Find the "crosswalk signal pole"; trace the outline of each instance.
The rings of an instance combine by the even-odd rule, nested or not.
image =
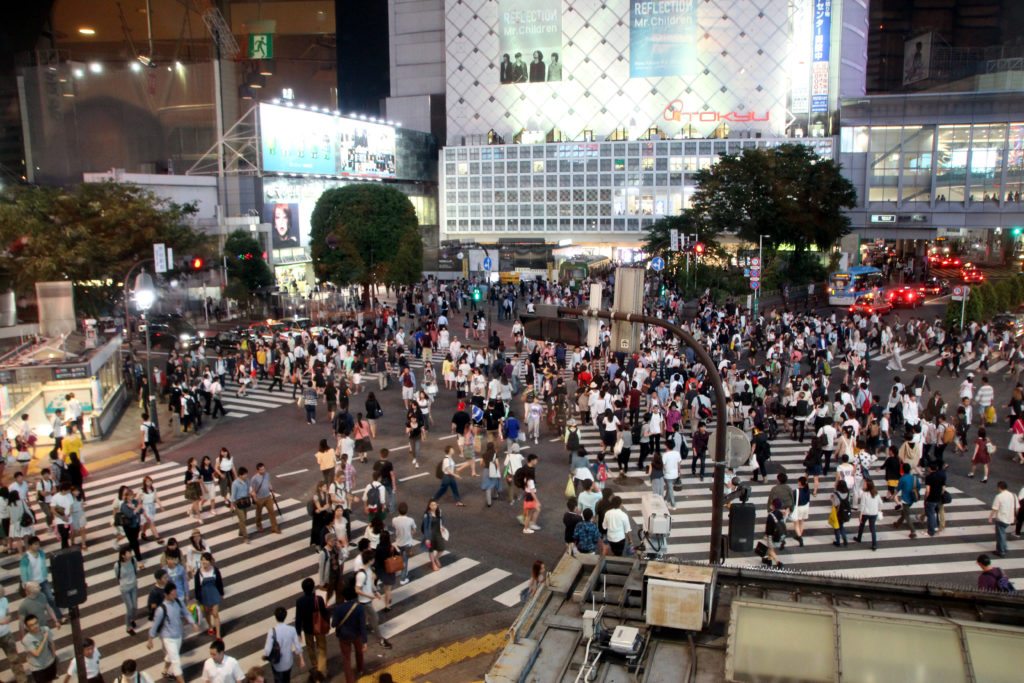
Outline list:
[[[960,329],[961,333],[964,329],[965,313],[965,309],[966,301],[969,295],[970,291],[970,287],[965,287],[961,301],[961,308]]]

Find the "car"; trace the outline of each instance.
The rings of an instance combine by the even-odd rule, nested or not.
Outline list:
[[[195,329],[190,323],[179,317],[166,317],[159,320],[152,320],[141,323],[138,331],[148,334],[151,347],[169,350],[177,348],[184,350],[195,349],[203,343],[203,334]]]
[[[849,314],[857,314],[867,316],[876,314],[880,315],[888,313],[893,310],[893,305],[888,301],[881,297],[876,297],[869,295],[865,295],[857,298],[856,302],[848,308]]]
[[[923,297],[920,292],[916,287],[907,285],[889,291],[886,297],[887,301],[894,306],[907,306],[913,308],[920,306],[923,302]]]
[[[272,339],[275,334],[279,334],[287,331],[288,327],[285,323],[279,320],[269,319],[265,321],[251,323],[249,326],[249,332],[268,341]]]
[[[922,296],[933,295],[945,295],[951,293],[951,286],[948,280],[938,278],[933,276],[928,278],[917,286],[918,290]]]
[[[947,255],[940,258],[936,264],[936,267],[945,268],[957,268],[961,266],[962,262],[959,257],[952,255]]]
[[[979,283],[985,280],[984,274],[973,264],[969,263],[965,263],[960,272],[961,278],[965,283]]]
[[[1006,313],[1001,313],[993,317],[991,321],[992,327],[998,332],[1009,331],[1014,338],[1024,334],[1024,316],[1018,314]]]
[[[309,330],[312,325],[312,319],[305,317],[295,317],[291,318],[285,318],[280,321],[285,327],[286,330],[299,331]]]

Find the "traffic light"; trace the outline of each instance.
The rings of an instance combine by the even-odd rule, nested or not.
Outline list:
[[[696,256],[700,256],[704,255],[705,251],[705,245],[701,242],[695,242],[693,249]]]
[[[1016,226],[1012,228],[1012,234],[1015,238],[1020,236],[1024,230],[1021,226]]]
[[[197,271],[204,269],[204,259],[200,257],[193,257],[190,261],[190,265],[192,270]]]
[[[474,287],[472,293],[473,301],[477,302],[481,301],[482,296],[481,291],[479,287]]]

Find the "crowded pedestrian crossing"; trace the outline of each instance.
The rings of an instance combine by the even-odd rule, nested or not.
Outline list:
[[[787,568],[823,572],[859,578],[914,578],[937,583],[972,583],[978,570],[975,560],[980,553],[991,552],[995,544],[993,526],[988,520],[990,504],[967,495],[955,487],[945,487],[952,495],[952,502],[945,506],[946,529],[934,537],[928,537],[919,523],[918,538],[910,539],[906,529],[894,530],[890,524],[900,518],[892,502],[883,504],[883,517],[878,524],[878,551],[871,551],[867,530],[863,543],[855,543],[857,515],[845,526],[851,541],[847,547],[833,547],[833,530],[827,524],[830,508],[829,495],[833,487],[834,471],[830,477],[822,477],[818,496],[812,499],[802,548],[791,538],[780,558]],[[682,489],[675,492],[676,505],[671,510],[671,529],[665,550],[667,556],[688,561],[706,561],[708,554],[708,531],[711,521],[712,454],[708,453],[707,478],[702,482],[690,473],[690,461],[685,461],[679,466]],[[796,479],[804,474],[803,461],[808,447],[781,434],[773,442],[768,482],[751,482],[749,466],[740,467],[736,473],[751,490],[749,501],[756,506],[755,538],[763,536],[768,506],[767,494],[776,482],[775,471],[785,471],[789,477],[789,484],[795,487]],[[608,458],[609,478],[607,482],[623,500],[623,507],[632,517],[636,528],[642,528],[642,495],[650,490],[647,474],[638,468],[638,448],[633,447],[626,482],[616,478],[613,458]],[[581,444],[586,447],[592,459],[601,447],[600,434],[592,424],[581,425]],[[726,563],[736,566],[759,566],[762,560],[752,553],[746,555],[730,554]],[[1024,557],[1011,556],[1000,561],[1000,566],[1012,576],[1024,570]],[[872,467],[873,478],[879,482],[884,481],[880,457]],[[916,503],[915,513],[923,513],[923,504]],[[728,531],[728,515],[726,511],[723,533]],[[1012,549],[1019,541],[1010,541]]]
[[[124,607],[113,569],[116,557],[111,505],[122,484],[137,488],[145,475],[152,478],[164,509],[157,514],[156,524],[163,542],[175,537],[184,548],[194,525],[187,516],[189,506],[183,495],[185,468],[177,463],[166,463],[135,467],[129,472],[92,477],[86,482],[88,547],[83,557],[89,596],[80,609],[83,634],[94,639],[102,655],[102,672],[111,681],[126,658],[137,659],[141,670],[158,680],[163,656],[159,648],[146,649],[146,597],[154,584],[154,573],[160,566],[164,546],[151,540],[143,542],[143,562],[138,581],[139,604],[137,636],[127,635],[124,628]],[[240,543],[236,517],[219,502],[216,514],[204,518],[199,528],[224,578],[225,596],[221,608],[222,636],[231,655],[239,659],[243,669],[263,664],[263,647],[275,607],[288,607],[290,624],[302,580],[317,574],[317,555],[310,548],[310,521],[304,501],[278,497],[280,534],[254,533],[253,515],[249,515],[250,544]],[[393,588],[391,613],[382,616],[380,636],[392,639],[415,628],[444,623],[446,610],[459,602],[475,601],[486,611],[517,604],[507,598],[521,590],[522,577],[462,555],[458,549],[459,528],[455,519],[450,521],[454,550],[441,555],[441,570],[431,571],[428,554],[420,549],[410,559],[410,583]],[[205,622],[199,634],[188,634],[181,649],[186,680],[197,680],[212,638],[205,634]],[[16,614],[21,603],[18,555],[9,555],[0,560],[0,577],[10,604],[10,612]],[[73,656],[69,625],[62,625],[56,632],[61,674]],[[40,523],[36,528],[47,554],[60,549],[58,540]],[[352,534],[356,541],[366,526],[359,511],[353,511]],[[0,668],[0,681],[13,680],[7,661]],[[351,561],[346,561],[345,571],[351,571]]]
[[[903,366],[922,366],[928,369],[935,370],[939,369],[942,350],[935,349],[925,352],[904,350],[900,355],[900,361]],[[990,359],[987,370],[981,368],[981,358],[976,358],[969,360],[965,359],[961,361],[960,374],[963,375],[967,372],[983,372],[996,373],[1008,371],[1010,363],[1004,359]],[[892,352],[885,352],[871,355],[869,360],[891,364]]]

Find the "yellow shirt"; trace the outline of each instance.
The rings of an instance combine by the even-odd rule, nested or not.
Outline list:
[[[316,454],[317,463],[320,470],[333,470],[336,465],[336,457],[334,449],[329,449],[323,452],[319,451]]]
[[[64,457],[66,463],[69,463],[69,455],[72,453],[79,453],[79,461],[83,460],[82,455],[82,449],[83,443],[80,436],[77,432],[73,435],[63,438],[61,451]]]

